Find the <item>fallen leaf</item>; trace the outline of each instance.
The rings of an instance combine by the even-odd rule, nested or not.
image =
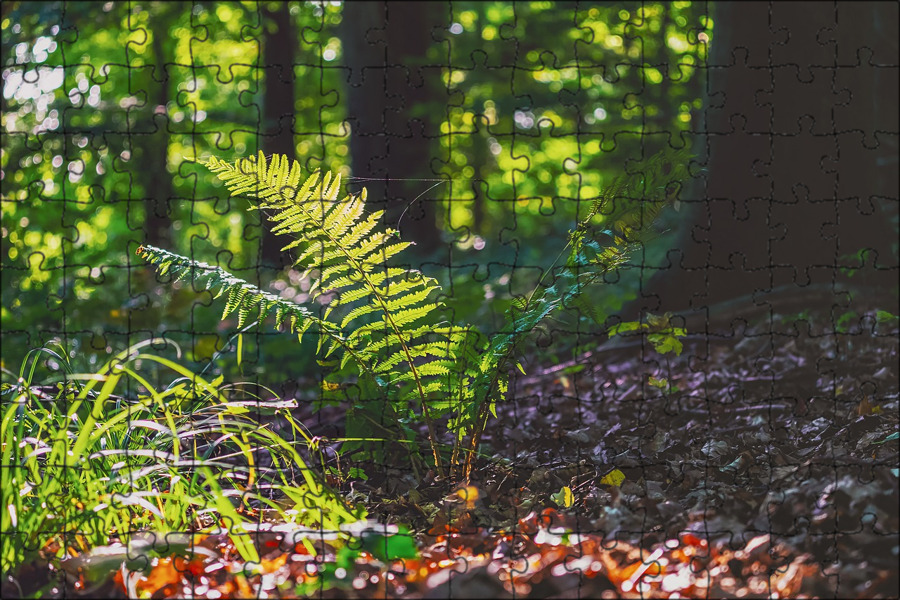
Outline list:
[[[614,469],[600,480],[600,485],[608,485],[618,487],[624,482],[626,478],[623,472],[618,469]]]
[[[864,416],[868,415],[872,413],[872,406],[870,403],[867,395],[864,395],[858,406],[857,411],[858,416]]]
[[[564,508],[568,508],[572,506],[574,500],[572,490],[567,486],[563,486],[558,493],[551,494],[550,499],[559,506]]]

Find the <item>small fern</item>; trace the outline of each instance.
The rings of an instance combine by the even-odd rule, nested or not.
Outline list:
[[[552,284],[544,286],[542,280],[529,297],[514,304],[506,315],[506,325],[499,334],[489,339],[478,335],[470,336],[456,355],[460,358],[457,371],[463,383],[457,387],[457,404],[463,411],[453,423],[458,428],[454,462],[458,459],[464,433],[470,436],[463,476],[470,477],[480,437],[497,402],[505,398],[508,386],[508,373],[514,366],[524,340],[545,319],[557,310],[588,301],[582,294],[587,285],[604,282],[608,273],[627,266],[627,259],[655,236],[652,225],[666,205],[677,202],[682,183],[687,180],[690,155],[686,149],[676,150],[666,149],[648,159],[642,171],[633,175],[619,177],[593,201],[587,214],[570,234],[567,246],[561,251],[557,261],[570,249],[566,262],[561,266],[554,264],[548,272],[553,276]]]
[[[258,200],[257,206],[274,222],[273,233],[295,237],[282,250],[299,252],[295,263],[312,282],[309,298],[327,305],[321,316],[303,306],[269,293],[221,269],[150,246],[140,246],[138,254],[165,272],[227,298],[222,318],[236,311],[240,328],[254,316],[260,324],[272,314],[276,328],[284,327],[299,336],[314,331],[319,337],[318,352],[324,359],[339,355],[339,370],[350,364],[389,400],[395,414],[406,420],[425,420],[436,470],[444,475],[435,422],[445,416],[455,437],[450,466],[469,478],[480,437],[497,402],[506,397],[509,374],[524,338],[555,311],[586,300],[581,295],[586,285],[600,281],[610,272],[626,266],[628,257],[652,237],[650,225],[667,203],[676,201],[680,182],[686,179],[687,153],[667,150],[649,160],[642,174],[620,178],[592,203],[587,214],[570,234],[569,242],[550,271],[552,282],[541,282],[528,298],[515,304],[507,313],[507,324],[499,334],[487,337],[471,326],[454,327],[441,321],[438,283],[417,270],[394,267],[391,260],[411,244],[399,241],[393,229],[376,229],[384,211],[365,213],[366,192],[340,197],[340,175],[314,173],[303,181],[299,163],[278,155],[267,160],[263,154],[231,164],[213,157],[205,165],[223,181],[232,195],[247,195]],[[460,453],[466,452],[464,466]]]
[[[340,351],[342,368],[353,360],[361,372],[372,375],[387,395],[399,386],[401,392],[392,398],[399,407],[410,402],[417,404],[428,427],[436,466],[442,470],[434,422],[429,410],[429,396],[443,390],[442,377],[447,375],[453,362],[449,331],[437,327],[439,304],[432,299],[440,288],[436,281],[415,270],[390,266],[390,260],[411,244],[397,241],[394,230],[375,231],[384,211],[364,214],[365,190],[359,195],[340,198],[340,175],[314,173],[302,182],[300,164],[277,154],[269,160],[261,153],[254,159],[241,159],[231,164],[213,157],[205,165],[223,181],[233,196],[247,194],[259,199],[258,209],[263,210],[274,223],[273,233],[297,237],[282,250],[300,250],[295,263],[305,269],[304,276],[311,278],[310,300],[320,299],[325,294],[334,295],[320,319],[298,305],[281,300],[225,272],[185,258],[176,262],[175,255],[144,245],[142,256],[164,271],[175,268],[181,277],[197,271],[204,275],[197,282],[228,293],[225,314],[237,310],[241,325],[251,310],[258,309],[260,321],[274,308],[277,326],[281,325],[278,316],[290,315],[291,331],[301,334],[315,323],[321,333],[319,348],[325,359]],[[338,323],[328,319],[338,307],[343,314]]]

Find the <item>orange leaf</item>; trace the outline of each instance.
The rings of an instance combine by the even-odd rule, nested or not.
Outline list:
[[[176,584],[181,581],[182,573],[174,566],[172,557],[167,557],[158,559],[147,574],[140,577],[136,583],[135,588],[140,596],[152,596],[167,586]]]
[[[477,487],[469,485],[462,488],[456,491],[456,495],[461,499],[465,501],[466,508],[471,509],[475,507],[475,503],[478,499],[480,494]]]
[[[865,416],[873,413],[873,409],[870,403],[867,395],[864,395],[858,406],[857,412],[858,416]]]
[[[260,570],[265,573],[273,573],[282,567],[287,562],[287,554],[281,554],[273,559],[262,559],[260,562]]]
[[[685,533],[680,538],[682,544],[687,545],[705,547],[707,544],[706,540],[701,539],[691,533]]]

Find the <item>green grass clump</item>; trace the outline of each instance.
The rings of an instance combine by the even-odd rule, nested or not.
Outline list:
[[[73,372],[64,348],[45,347],[29,352],[18,375],[3,383],[0,432],[2,453],[2,572],[11,573],[40,553],[48,560],[61,559],[117,539],[127,544],[130,536],[139,531],[203,533],[222,532],[224,525],[245,562],[259,560],[250,527],[270,513],[313,529],[335,530],[358,517],[311,470],[295,448],[295,442],[313,443],[289,413],[289,403],[248,398],[237,386],[224,386],[221,379],[208,381],[173,361],[141,349],[158,340],[149,340],[133,346],[111,358],[97,373],[80,375]],[[299,439],[287,441],[257,417],[267,411],[288,422]],[[35,376],[44,358],[57,363],[62,370],[38,382]],[[169,380],[165,387],[150,382]]]

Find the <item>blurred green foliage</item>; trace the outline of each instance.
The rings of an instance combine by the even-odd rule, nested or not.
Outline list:
[[[269,2],[6,2],[2,14],[3,121],[2,172],[2,323],[5,365],[18,364],[26,350],[59,336],[86,370],[112,348],[160,334],[183,345],[188,358],[202,363],[224,348],[236,331],[236,322],[217,323],[208,295],[163,284],[133,254],[151,233],[171,240],[171,250],[223,267],[252,282],[286,295],[299,288],[296,271],[272,274],[259,266],[259,216],[236,208],[217,181],[199,176],[197,165],[184,159],[214,155],[236,159],[259,150],[265,76],[273,76],[259,64]],[[705,3],[454,2],[433,4],[443,24],[433,30],[426,71],[442,78],[445,93],[410,110],[409,119],[426,110],[443,121],[427,164],[432,177],[449,180],[435,190],[444,196],[440,225],[449,248],[422,268],[443,282],[459,320],[497,320],[507,306],[484,300],[510,298],[533,285],[553,257],[543,256],[546,243],[561,247],[576,218],[615,176],[665,145],[690,145],[703,90],[700,74],[712,28]],[[349,172],[350,130],[344,119],[350,75],[341,55],[340,2],[290,2],[290,14],[300,38],[293,74],[297,92],[293,137],[298,158],[306,168]],[[245,342],[246,367],[277,377],[302,373],[312,353],[286,350],[292,342],[274,335]],[[604,314],[613,313],[630,294],[609,298]]]

